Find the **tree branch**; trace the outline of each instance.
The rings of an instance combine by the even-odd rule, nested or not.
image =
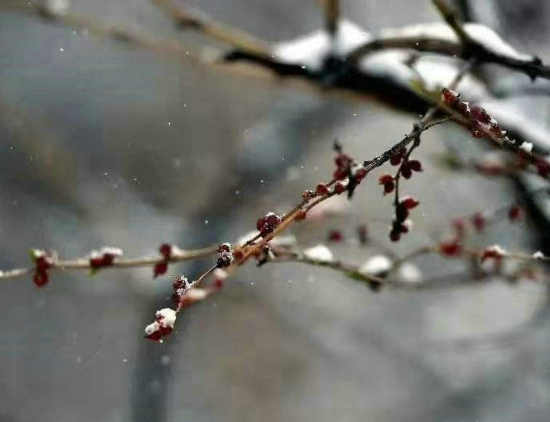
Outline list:
[[[177,5],[171,0],[150,0],[156,5],[167,13],[181,30],[189,29],[197,31],[211,38],[229,45],[239,50],[262,57],[270,57],[270,47],[268,43],[242,30],[213,20],[202,13]]]

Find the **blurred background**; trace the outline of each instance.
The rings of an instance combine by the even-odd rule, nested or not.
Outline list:
[[[376,295],[362,285],[329,270],[288,264],[241,268],[220,293],[180,314],[174,334],[162,345],[143,340],[143,328],[152,318],[154,311],[169,304],[171,277],[151,278],[151,268],[101,272],[92,278],[83,273],[53,273],[50,285],[38,290],[28,278],[1,281],[2,333],[0,337],[0,421],[264,421],[312,420],[325,421],[547,421],[550,417],[550,308],[545,286],[535,283],[507,284],[495,282],[480,286],[418,292],[384,291]],[[375,101],[358,101],[298,87],[281,80],[236,73],[99,37],[68,27],[51,24],[11,9],[17,0],[0,1],[0,38],[0,269],[27,264],[29,248],[53,248],[63,257],[78,257],[106,244],[121,247],[127,256],[151,255],[165,241],[190,249],[236,238],[252,229],[258,216],[292,207],[305,186],[314,185],[332,172],[332,141],[337,137],[353,156],[368,159],[385,150],[409,130],[416,117]],[[450,218],[503,206],[519,195],[514,184],[470,174],[457,174],[439,167],[432,157],[445,150],[442,140],[475,148],[468,134],[450,125],[427,132],[418,155],[426,170],[404,188],[423,202],[415,215],[415,229],[395,250],[403,254],[445,231]],[[217,20],[239,27],[269,41],[285,41],[322,27],[322,15],[316,1],[181,0],[182,4],[198,7]],[[359,264],[378,250],[374,247],[360,248],[354,242],[355,227],[366,222],[376,242],[389,248],[390,199],[381,197],[376,174],[358,190],[352,203],[341,200],[336,217],[302,224],[293,232],[304,247],[326,242],[329,228],[343,231],[346,241],[331,246],[335,255]],[[517,47],[550,60],[548,4],[542,0],[470,2],[469,17],[492,26]],[[109,24],[120,24],[160,39],[172,38],[206,55],[211,42],[191,32],[179,33],[168,18],[147,0],[73,0],[71,10]],[[342,14],[369,31],[440,19],[428,0],[344,0]],[[507,249],[533,251],[541,247],[540,228],[529,219],[518,225],[496,224],[478,244],[498,243]],[[514,101],[546,127],[548,120],[548,100],[517,97]],[[456,264],[427,256],[416,261],[425,275],[453,274]],[[208,260],[170,267],[169,273],[185,273],[191,278],[209,266]],[[528,77],[504,71],[509,84],[526,84]]]

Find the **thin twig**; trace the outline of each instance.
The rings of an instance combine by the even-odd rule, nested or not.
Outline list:
[[[150,0],[156,5],[166,12],[177,25],[181,29],[192,29],[221,42],[228,44],[237,49],[263,57],[270,57],[270,48],[268,43],[242,30],[216,21],[208,17],[203,13],[186,8],[181,5],[177,5],[171,0]]]
[[[168,260],[161,256],[155,256],[131,258],[118,258],[109,266],[102,267],[102,269],[117,268],[132,268],[152,266],[166,261],[173,263],[202,258],[213,255],[217,249],[217,245],[213,245],[208,247],[190,250],[182,250],[174,251]],[[89,258],[78,258],[70,260],[53,260],[49,270],[92,270]],[[5,271],[0,271],[0,279],[6,279],[15,278],[30,274],[34,271],[34,267],[29,267],[25,268],[21,268]]]
[[[338,25],[340,17],[340,0],[321,0],[323,4],[325,19],[325,27],[329,34],[334,37],[338,29]]]

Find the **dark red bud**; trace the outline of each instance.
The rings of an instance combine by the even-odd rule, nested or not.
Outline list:
[[[511,222],[512,221],[516,221],[522,218],[522,210],[518,205],[514,205],[512,206],[511,206],[508,212],[508,216]]]
[[[316,188],[316,193],[319,195],[325,195],[329,193],[329,190],[326,184],[318,184]]]
[[[341,183],[338,182],[335,184],[334,191],[336,194],[340,194],[346,191],[346,187]]]
[[[401,170],[400,171],[402,176],[407,179],[410,179],[412,175],[412,171],[408,164],[410,163],[406,162],[401,166]]]
[[[462,247],[459,242],[457,238],[453,240],[448,242],[444,242],[439,245],[439,249],[441,253],[443,255],[451,257],[460,255],[462,252]]]
[[[490,123],[491,119],[491,117],[484,108],[483,108],[479,106],[472,106],[471,109],[471,115],[472,119],[476,120],[482,123],[486,124]]]
[[[422,166],[420,161],[416,160],[410,160],[408,163],[409,166],[413,171],[420,172],[422,171]]]
[[[172,251],[172,245],[165,243],[161,245],[159,249],[160,254],[166,259],[170,259]]]
[[[368,173],[366,169],[364,168],[359,168],[355,173],[355,178],[357,182],[359,182],[366,177],[367,173]]]
[[[295,220],[297,221],[301,221],[305,219],[306,217],[306,212],[304,210],[300,210],[296,215]]]
[[[406,197],[402,199],[400,203],[407,209],[409,210],[414,208],[419,205],[419,201],[418,201],[412,197]]]
[[[341,231],[337,230],[332,230],[329,232],[328,239],[329,241],[336,242],[341,242],[343,239],[343,235]]]
[[[484,228],[486,223],[485,217],[479,212],[475,214],[474,214],[471,220],[476,230],[479,232],[483,231]]]

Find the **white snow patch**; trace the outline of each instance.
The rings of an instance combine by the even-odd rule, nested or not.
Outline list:
[[[533,149],[533,143],[527,142],[523,142],[520,146],[519,148],[527,153],[531,153]]]
[[[145,331],[146,335],[150,335],[155,332],[159,330],[160,326],[160,324],[156,321],[150,324],[145,327]]]
[[[490,246],[485,249],[485,252],[493,252],[499,256],[502,256],[506,254],[506,250],[501,247],[501,246],[497,244],[493,244],[495,245]]]
[[[313,71],[317,71],[322,68],[324,59],[330,55],[343,58],[353,50],[370,40],[372,36],[354,23],[346,20],[340,20],[334,40],[325,30],[319,30],[290,41],[276,44],[273,50],[273,56],[280,61],[285,63],[305,66]]]
[[[297,241],[295,236],[291,234],[283,236],[278,236],[274,238],[269,242],[272,246],[281,247],[289,247],[294,245],[298,242]]]
[[[176,320],[176,313],[173,309],[169,308],[164,308],[158,311],[157,311],[155,315],[158,323],[162,326],[164,327],[168,327],[173,328],[175,324]]]
[[[326,262],[330,262],[334,261],[334,256],[330,249],[324,245],[320,244],[316,246],[305,250],[303,253],[305,257],[314,260],[322,261]]]
[[[466,33],[475,41],[482,45],[489,50],[497,54],[518,60],[531,61],[533,57],[519,52],[506,42],[493,30],[487,26],[475,23],[465,23],[463,27]],[[381,32],[381,38],[405,37],[426,38],[436,38],[444,41],[456,43],[460,42],[456,34],[449,25],[443,22],[432,22],[407,26],[402,28],[394,29],[387,29]]]
[[[189,299],[193,301],[199,301],[205,299],[208,295],[208,291],[202,288],[193,288],[188,291],[187,292],[185,296]]]
[[[406,283],[420,283],[422,280],[422,273],[417,266],[411,263],[403,263],[399,268],[397,272],[397,277],[399,281]]]
[[[384,255],[375,255],[367,260],[359,269],[358,272],[365,275],[375,275],[373,276],[381,275],[388,272],[392,268],[393,264],[391,259]]]
[[[71,5],[69,0],[46,0],[46,1],[44,6],[47,11],[53,15],[65,15],[68,11]]]
[[[219,280],[224,280],[228,277],[228,273],[224,270],[220,268],[216,268],[218,269],[214,270],[213,277],[214,279]]]
[[[122,249],[115,247],[107,246],[103,246],[99,251],[97,250],[92,250],[90,254],[91,257],[94,258],[101,257],[105,255],[111,255],[115,257],[119,257],[123,255],[123,253]]]

